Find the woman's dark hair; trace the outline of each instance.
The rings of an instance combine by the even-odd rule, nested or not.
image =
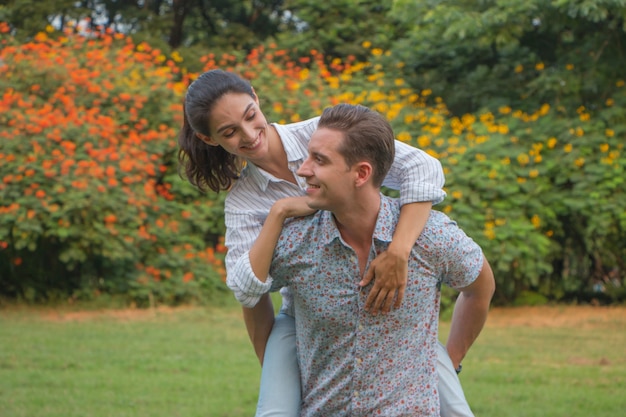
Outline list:
[[[188,87],[183,106],[184,112],[184,120],[182,128],[178,136],[179,151],[178,156],[181,172],[184,170],[184,176],[194,185],[204,191],[207,187],[216,192],[229,189],[238,176],[242,166],[242,161],[219,146],[210,146],[197,137],[196,132],[210,137],[209,118],[210,114],[218,100],[228,93],[238,93],[247,94],[254,97],[254,92],[249,82],[243,79],[236,74],[220,70],[210,70],[201,75]]]

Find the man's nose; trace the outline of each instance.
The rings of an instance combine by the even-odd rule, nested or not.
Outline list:
[[[307,158],[299,168],[296,173],[300,176],[302,177],[306,177],[310,176],[309,162],[308,164],[309,159]]]

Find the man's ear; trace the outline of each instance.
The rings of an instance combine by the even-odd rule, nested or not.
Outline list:
[[[355,183],[356,187],[360,187],[365,184],[370,180],[373,172],[373,167],[369,162],[363,161],[355,164],[354,168],[356,176]]]
[[[211,146],[219,146],[218,144],[211,139],[211,137],[210,137],[198,132],[195,132],[196,136],[202,141],[207,144]]]

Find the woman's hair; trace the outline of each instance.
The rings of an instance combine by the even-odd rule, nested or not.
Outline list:
[[[395,155],[395,140],[392,128],[387,120],[379,113],[361,105],[339,104],[333,107],[325,108],[318,123],[318,128],[325,128],[340,131],[343,135],[343,140],[338,150],[345,159],[348,166],[364,160],[372,164],[373,168],[372,181],[375,186],[380,186],[393,163]]]
[[[228,93],[238,93],[247,94],[254,97],[254,92],[249,82],[243,79],[236,74],[220,70],[210,70],[201,75],[188,87],[183,106],[184,112],[184,122],[178,137],[179,150],[178,155],[181,173],[184,169],[184,176],[194,185],[204,191],[207,187],[216,192],[229,189],[238,176],[242,166],[242,161],[219,146],[210,146],[197,137],[196,132],[210,137],[209,117],[217,101]]]

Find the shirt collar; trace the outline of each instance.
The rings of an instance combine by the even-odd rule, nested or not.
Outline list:
[[[308,155],[308,151],[305,147],[301,146],[299,142],[295,140],[290,140],[290,132],[283,125],[272,123],[271,125],[275,127],[284,148],[290,168],[293,172],[300,166],[299,162],[304,160]],[[250,176],[251,180],[259,186],[265,192],[270,181],[278,182],[280,180],[252,163],[248,162],[242,172],[242,176]],[[297,166],[292,167],[293,163]]]
[[[377,220],[373,235],[373,239],[384,242],[391,242],[395,228],[399,215],[399,201],[381,194],[381,201]],[[321,211],[319,219],[320,227],[324,232],[321,238],[321,242],[324,246],[329,244],[336,239],[340,239],[341,237],[335,222],[334,217],[330,211]]]

